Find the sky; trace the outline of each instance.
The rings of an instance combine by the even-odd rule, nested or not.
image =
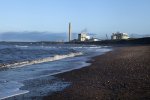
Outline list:
[[[64,33],[68,32],[68,23],[71,22],[72,24],[72,32],[74,33],[78,33],[85,29],[87,29],[88,32],[98,34],[98,36],[100,36],[106,34],[110,34],[117,31],[130,33],[135,34],[150,34],[150,0],[0,0],[0,34],[2,34],[6,32],[22,32],[27,31],[31,32],[34,31],[39,32],[60,33]]]

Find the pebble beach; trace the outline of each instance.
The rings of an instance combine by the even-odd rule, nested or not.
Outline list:
[[[88,61],[92,64],[90,66],[79,69],[64,73],[56,75],[55,76],[65,81],[73,83],[69,87],[62,91],[51,94],[50,95],[43,98],[45,100],[149,100],[150,98],[150,45],[140,45],[138,46],[130,46],[118,47],[114,47],[114,50],[107,53],[106,54],[95,57],[90,61]]]

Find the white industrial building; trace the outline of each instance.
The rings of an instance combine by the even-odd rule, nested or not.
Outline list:
[[[85,32],[81,32],[83,33],[78,34],[78,40],[81,41],[86,41],[90,40],[90,36],[86,34],[88,33]]]
[[[115,32],[117,33],[112,33],[111,39],[114,40],[129,39],[129,37],[127,33]]]
[[[101,41],[97,38],[92,38],[88,40],[92,42],[95,41]]]

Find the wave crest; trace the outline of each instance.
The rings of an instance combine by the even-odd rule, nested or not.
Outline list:
[[[56,55],[52,57],[50,57],[39,59],[34,60],[30,61],[24,61],[11,64],[1,64],[0,67],[5,68],[10,68],[21,67],[29,65],[37,64],[41,63],[54,61],[63,59],[72,57],[79,56],[83,54],[82,52],[77,52],[79,53],[72,53],[64,55]]]

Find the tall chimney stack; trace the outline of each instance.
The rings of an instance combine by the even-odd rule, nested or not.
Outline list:
[[[71,23],[69,23],[69,43],[71,40]]]

